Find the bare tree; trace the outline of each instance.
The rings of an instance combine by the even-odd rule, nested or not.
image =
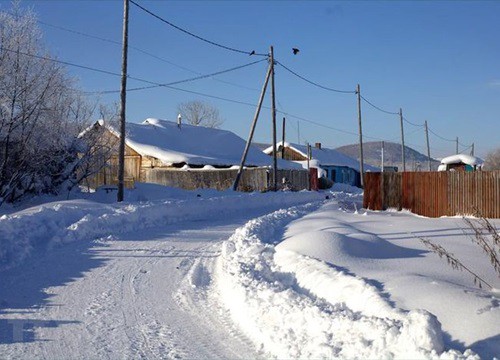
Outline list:
[[[497,149],[490,151],[486,156],[484,165],[484,169],[487,170],[500,170],[500,148],[497,148]]]
[[[218,109],[210,104],[198,100],[194,100],[188,102],[180,103],[177,109],[183,120],[189,124],[197,126],[203,126],[211,128],[218,128],[222,125],[224,121],[221,117]]]
[[[80,92],[74,88],[74,81],[66,75],[65,69],[59,64],[51,60],[43,46],[35,15],[30,11],[24,11],[15,2],[11,14],[0,11],[0,205],[4,202],[13,202],[29,193],[57,192],[73,172],[78,150],[77,134],[87,123],[95,108],[89,105]]]

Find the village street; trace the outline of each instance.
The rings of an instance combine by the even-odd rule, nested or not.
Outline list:
[[[452,270],[446,263],[428,251],[417,237],[422,236],[440,244],[471,264],[493,285],[498,283],[482,254],[463,231],[460,218],[428,219],[405,212],[376,212],[360,210],[361,192],[355,191],[250,194],[176,191],[170,193],[171,200],[137,202],[115,205],[86,201],[58,201],[2,216],[0,232],[4,257],[12,263],[0,272],[0,353],[2,359],[105,358],[238,358],[301,357],[305,358],[400,357],[436,357],[438,353],[457,359],[475,355],[468,348],[486,358],[498,352],[498,325],[500,318],[497,290],[477,290],[468,274]]]

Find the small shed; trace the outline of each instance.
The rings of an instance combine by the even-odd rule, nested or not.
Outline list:
[[[483,160],[477,157],[469,155],[463,154],[458,154],[446,157],[441,160],[441,163],[438,168],[438,171],[463,171],[468,172],[481,170],[484,162]]]

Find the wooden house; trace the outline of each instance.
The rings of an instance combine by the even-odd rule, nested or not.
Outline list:
[[[135,182],[148,182],[188,189],[205,188],[226,189],[231,186],[241,159],[246,142],[230,131],[190,125],[155,119],[148,119],[141,123],[127,123],[125,143],[125,186],[132,187]],[[101,169],[86,182],[93,187],[117,184],[119,132],[112,126],[99,121],[80,135],[82,138],[97,137],[101,148],[105,145],[104,155],[98,158],[96,166]],[[258,149],[251,146],[247,155],[246,168],[261,171],[247,171],[243,179],[243,187],[249,190],[266,190],[268,183],[267,170],[272,166],[272,160]],[[294,163],[282,161],[279,165],[283,168],[304,171]]]

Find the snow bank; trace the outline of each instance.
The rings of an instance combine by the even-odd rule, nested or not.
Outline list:
[[[290,244],[285,248],[277,244],[290,234],[284,234],[284,227],[293,220],[310,213],[317,205],[307,205],[278,211],[251,221],[237,230],[229,240],[224,243],[218,266],[216,281],[223,304],[229,311],[233,319],[250,338],[266,353],[281,358],[453,358],[476,357],[470,350],[463,353],[452,350],[444,352],[442,327],[435,316],[424,310],[403,311],[392,307],[377,288],[363,279],[310,257],[298,254]],[[301,227],[304,234],[313,239],[317,234],[312,232],[303,222]],[[325,251],[319,247],[318,252]]]
[[[226,214],[267,207],[272,210],[317,200],[323,198],[323,194],[312,192],[299,192],[297,193],[258,193],[246,194],[238,193],[234,196],[214,197],[207,198],[199,197],[183,200],[167,200],[117,204],[102,204],[85,200],[62,201],[38,206],[0,217],[0,270],[15,266],[30,256],[35,249],[43,249],[57,244],[106,236],[110,233],[133,231],[185,221],[218,218]]]

